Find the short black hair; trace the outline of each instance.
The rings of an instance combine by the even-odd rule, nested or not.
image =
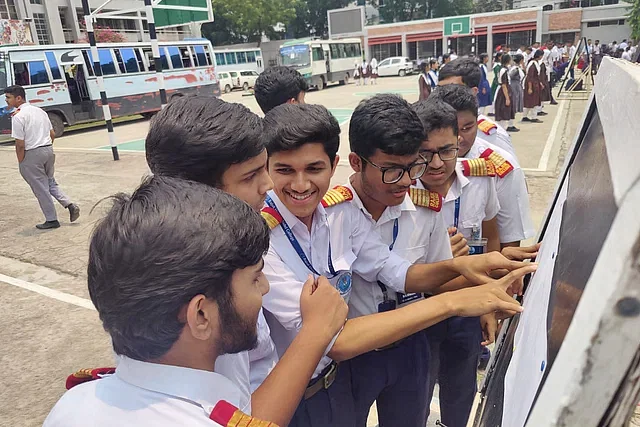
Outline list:
[[[211,96],[184,96],[171,101],[152,120],[145,146],[148,165],[154,174],[167,175],[195,181],[220,188],[223,174],[231,165],[241,163],[262,153],[264,149],[262,138],[262,119],[241,104],[228,103]]]
[[[517,64],[521,63],[523,61],[524,57],[522,54],[515,54],[513,58],[514,62]]]
[[[537,49],[533,55],[532,59],[534,59],[538,58],[543,57],[544,53],[541,49]]]
[[[461,77],[464,84],[471,88],[480,86],[481,74],[478,64],[475,60],[468,58],[458,58],[443,66],[439,72],[439,80],[443,80],[452,77]]]
[[[429,60],[429,66],[433,66],[431,65],[436,64],[439,62],[435,59],[433,58]]]
[[[453,107],[441,100],[430,97],[426,100],[419,101],[413,104],[413,108],[422,122],[424,127],[426,138],[428,140],[429,134],[435,130],[451,128],[456,137],[459,132],[456,111]]]
[[[479,55],[479,59],[482,63],[486,57],[487,58],[488,58],[488,54],[486,53],[482,53]]]
[[[511,62],[512,58],[510,54],[506,53],[502,56],[501,60],[501,64],[504,66],[506,66]]]
[[[309,91],[309,87],[307,82],[298,71],[292,68],[284,66],[276,66],[267,69],[260,74],[255,83],[254,90],[255,97],[260,107],[265,114],[269,111],[277,106],[285,103],[289,100],[293,98],[297,99],[300,93]]]
[[[433,90],[429,98],[429,99],[440,100],[450,105],[458,112],[467,111],[472,113],[476,118],[478,114],[478,104],[477,97],[471,89],[464,85],[451,84],[449,85],[439,86]]]
[[[497,52],[495,56],[495,62],[500,62],[503,55],[503,52]]]
[[[264,140],[269,156],[279,152],[295,150],[308,143],[321,143],[332,164],[335,160],[339,147],[341,130],[338,121],[324,106],[308,104],[282,104],[269,111],[264,117]]]
[[[370,158],[378,148],[385,154],[396,155],[410,155],[418,152],[421,144],[425,138],[424,128],[418,116],[409,103],[399,96],[391,94],[379,94],[361,101],[352,114],[349,127],[350,150],[362,158]]]
[[[200,183],[169,177],[156,176],[146,179],[131,196],[120,194],[113,197],[114,203],[104,219],[100,221],[94,230],[90,243],[88,269],[88,288],[91,299],[98,312],[104,328],[111,336],[114,352],[141,361],[153,360],[166,354],[178,339],[185,325],[179,318],[179,312],[195,295],[203,295],[218,302],[221,319],[230,311],[235,312],[231,282],[233,272],[259,263],[269,246],[269,230],[263,219],[249,205],[222,191]]]
[[[7,94],[13,95],[15,97],[19,96],[26,100],[26,95],[25,91],[23,87],[19,85],[13,85],[6,88],[5,87],[4,93]]]
[[[446,59],[450,58],[450,54],[448,53],[446,53],[442,55],[442,57],[443,63]]]

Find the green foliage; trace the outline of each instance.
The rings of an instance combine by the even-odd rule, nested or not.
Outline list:
[[[407,21],[469,14],[473,12],[473,0],[384,0],[384,5],[379,7],[379,0],[371,0],[371,4],[378,7],[381,23],[386,23]]]
[[[351,2],[348,0],[309,0],[305,1],[299,1],[296,7],[296,16],[286,28],[293,33],[294,37],[299,38],[311,36],[328,37],[328,32],[327,11],[340,8],[347,6]]]
[[[212,0],[215,22],[202,25],[203,35],[211,40],[214,45],[249,42],[260,42],[263,34],[273,40],[282,38],[284,34],[275,30],[274,26],[280,23],[285,24],[289,23],[296,15],[296,6],[299,0]]]
[[[636,40],[640,39],[640,0],[633,0],[631,8],[629,10],[628,19],[628,23],[631,28],[632,32],[631,37]]]

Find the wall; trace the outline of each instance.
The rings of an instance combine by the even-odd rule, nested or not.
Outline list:
[[[616,40],[619,44],[624,39],[630,39],[631,28],[627,24],[623,25],[592,27],[587,28],[586,23],[582,26],[582,36],[594,40],[600,40],[602,44],[607,44],[612,41]]]

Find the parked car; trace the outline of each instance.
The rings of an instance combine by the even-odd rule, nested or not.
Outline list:
[[[235,87],[239,87],[245,90],[247,90],[254,87],[255,82],[259,75],[256,71],[250,70],[242,70],[238,72],[237,83]]]
[[[229,72],[221,72],[216,74],[219,82],[220,88],[224,93],[228,93],[231,92],[234,87],[234,82]]]
[[[409,58],[401,57],[391,57],[385,59],[378,64],[378,75],[382,77],[383,76],[404,76],[413,73],[413,62]]]

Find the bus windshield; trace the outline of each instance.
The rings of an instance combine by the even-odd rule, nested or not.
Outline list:
[[[311,61],[310,56],[310,50],[309,46],[305,45],[295,45],[281,48],[280,51],[282,65],[288,66],[301,67],[310,65]]]
[[[0,55],[0,94],[4,93],[5,88],[6,90],[7,84],[6,66],[5,59],[5,55],[1,54]]]

